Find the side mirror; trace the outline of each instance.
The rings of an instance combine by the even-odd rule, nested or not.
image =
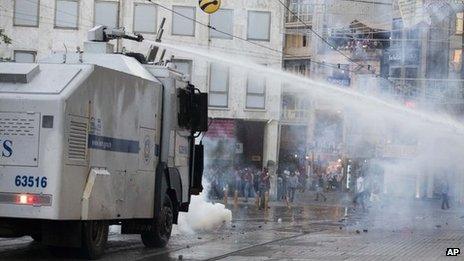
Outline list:
[[[192,183],[190,190],[190,194],[193,195],[198,195],[203,191],[202,180],[203,173],[204,169],[204,146],[201,144],[197,145],[195,145],[194,156],[194,165]]]
[[[192,118],[192,130],[195,131],[202,132],[206,132],[208,129],[208,94],[206,93],[194,93],[193,100],[192,108],[193,113]]]
[[[179,127],[190,130],[196,132],[204,132],[208,130],[208,97],[206,93],[197,93],[192,89],[188,90],[184,89],[178,89],[179,108],[178,115],[178,123]]]

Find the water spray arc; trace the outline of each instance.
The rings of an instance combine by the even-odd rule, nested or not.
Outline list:
[[[228,56],[222,53],[200,48],[193,48],[189,47],[157,42],[145,41],[163,48],[170,50],[197,56],[210,61],[224,63],[236,67],[254,71],[262,74],[269,78],[280,80],[296,86],[310,94],[321,95],[324,97],[337,97],[340,102],[350,107],[359,108],[359,107],[366,108],[367,107],[375,112],[377,110],[386,110],[391,113],[405,117],[407,121],[418,121],[422,124],[430,125],[430,127],[445,126],[445,130],[455,134],[464,135],[464,125],[451,119],[444,118],[443,115],[434,115],[429,112],[422,112],[417,110],[413,110],[393,101],[388,101],[377,97],[364,94],[348,89],[344,89],[328,84],[319,82],[279,70],[274,69],[246,60],[234,58]]]

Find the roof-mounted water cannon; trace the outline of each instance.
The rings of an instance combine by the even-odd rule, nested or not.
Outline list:
[[[87,37],[89,41],[98,42],[108,42],[109,40],[118,39],[124,39],[133,40],[138,42],[142,42],[145,38],[140,34],[135,34],[135,36],[133,36],[127,35],[124,28],[116,28],[110,29],[105,26],[99,25],[93,28],[88,32]]]
[[[108,42],[111,40],[118,39],[126,39],[141,42],[145,39],[141,34],[136,34],[135,36],[127,35],[124,28],[116,28],[110,29],[105,26],[99,25],[88,31],[87,36],[88,41],[84,42],[84,51],[87,53],[104,53],[109,54],[114,53],[114,46]]]

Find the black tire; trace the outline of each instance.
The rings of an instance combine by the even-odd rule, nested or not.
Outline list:
[[[43,242],[42,241],[42,234],[38,233],[40,234],[33,234],[29,236],[34,240],[34,242],[39,243]]]
[[[172,230],[174,213],[173,210],[173,206],[170,197],[166,195],[163,206],[161,210],[159,219],[154,221],[153,228],[151,232],[146,232],[141,234],[141,238],[143,243],[146,247],[153,248],[160,248],[166,246],[170,238]]]
[[[86,221],[82,223],[82,245],[79,251],[82,257],[90,260],[94,260],[100,258],[104,253],[107,244],[108,238],[109,226],[106,221]]]

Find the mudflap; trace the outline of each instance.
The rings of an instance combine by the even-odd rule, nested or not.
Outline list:
[[[159,217],[162,205],[162,202],[164,202],[164,197],[167,195],[163,192],[167,191],[168,185],[166,175],[167,177],[167,164],[163,162],[159,163],[156,169],[155,178],[155,187],[154,192],[155,190],[154,201],[154,218],[155,220],[159,219]]]
[[[154,215],[154,219],[158,221],[165,197],[169,196],[173,205],[174,211],[174,218],[173,223],[177,224],[178,219],[179,205],[182,195],[182,187],[180,175],[176,168],[168,168],[166,163],[162,162],[157,166],[156,173],[155,184]]]
[[[82,221],[44,221],[41,226],[42,230],[42,243],[45,245],[60,247],[81,247],[82,241],[82,233],[81,235],[82,227]]]

